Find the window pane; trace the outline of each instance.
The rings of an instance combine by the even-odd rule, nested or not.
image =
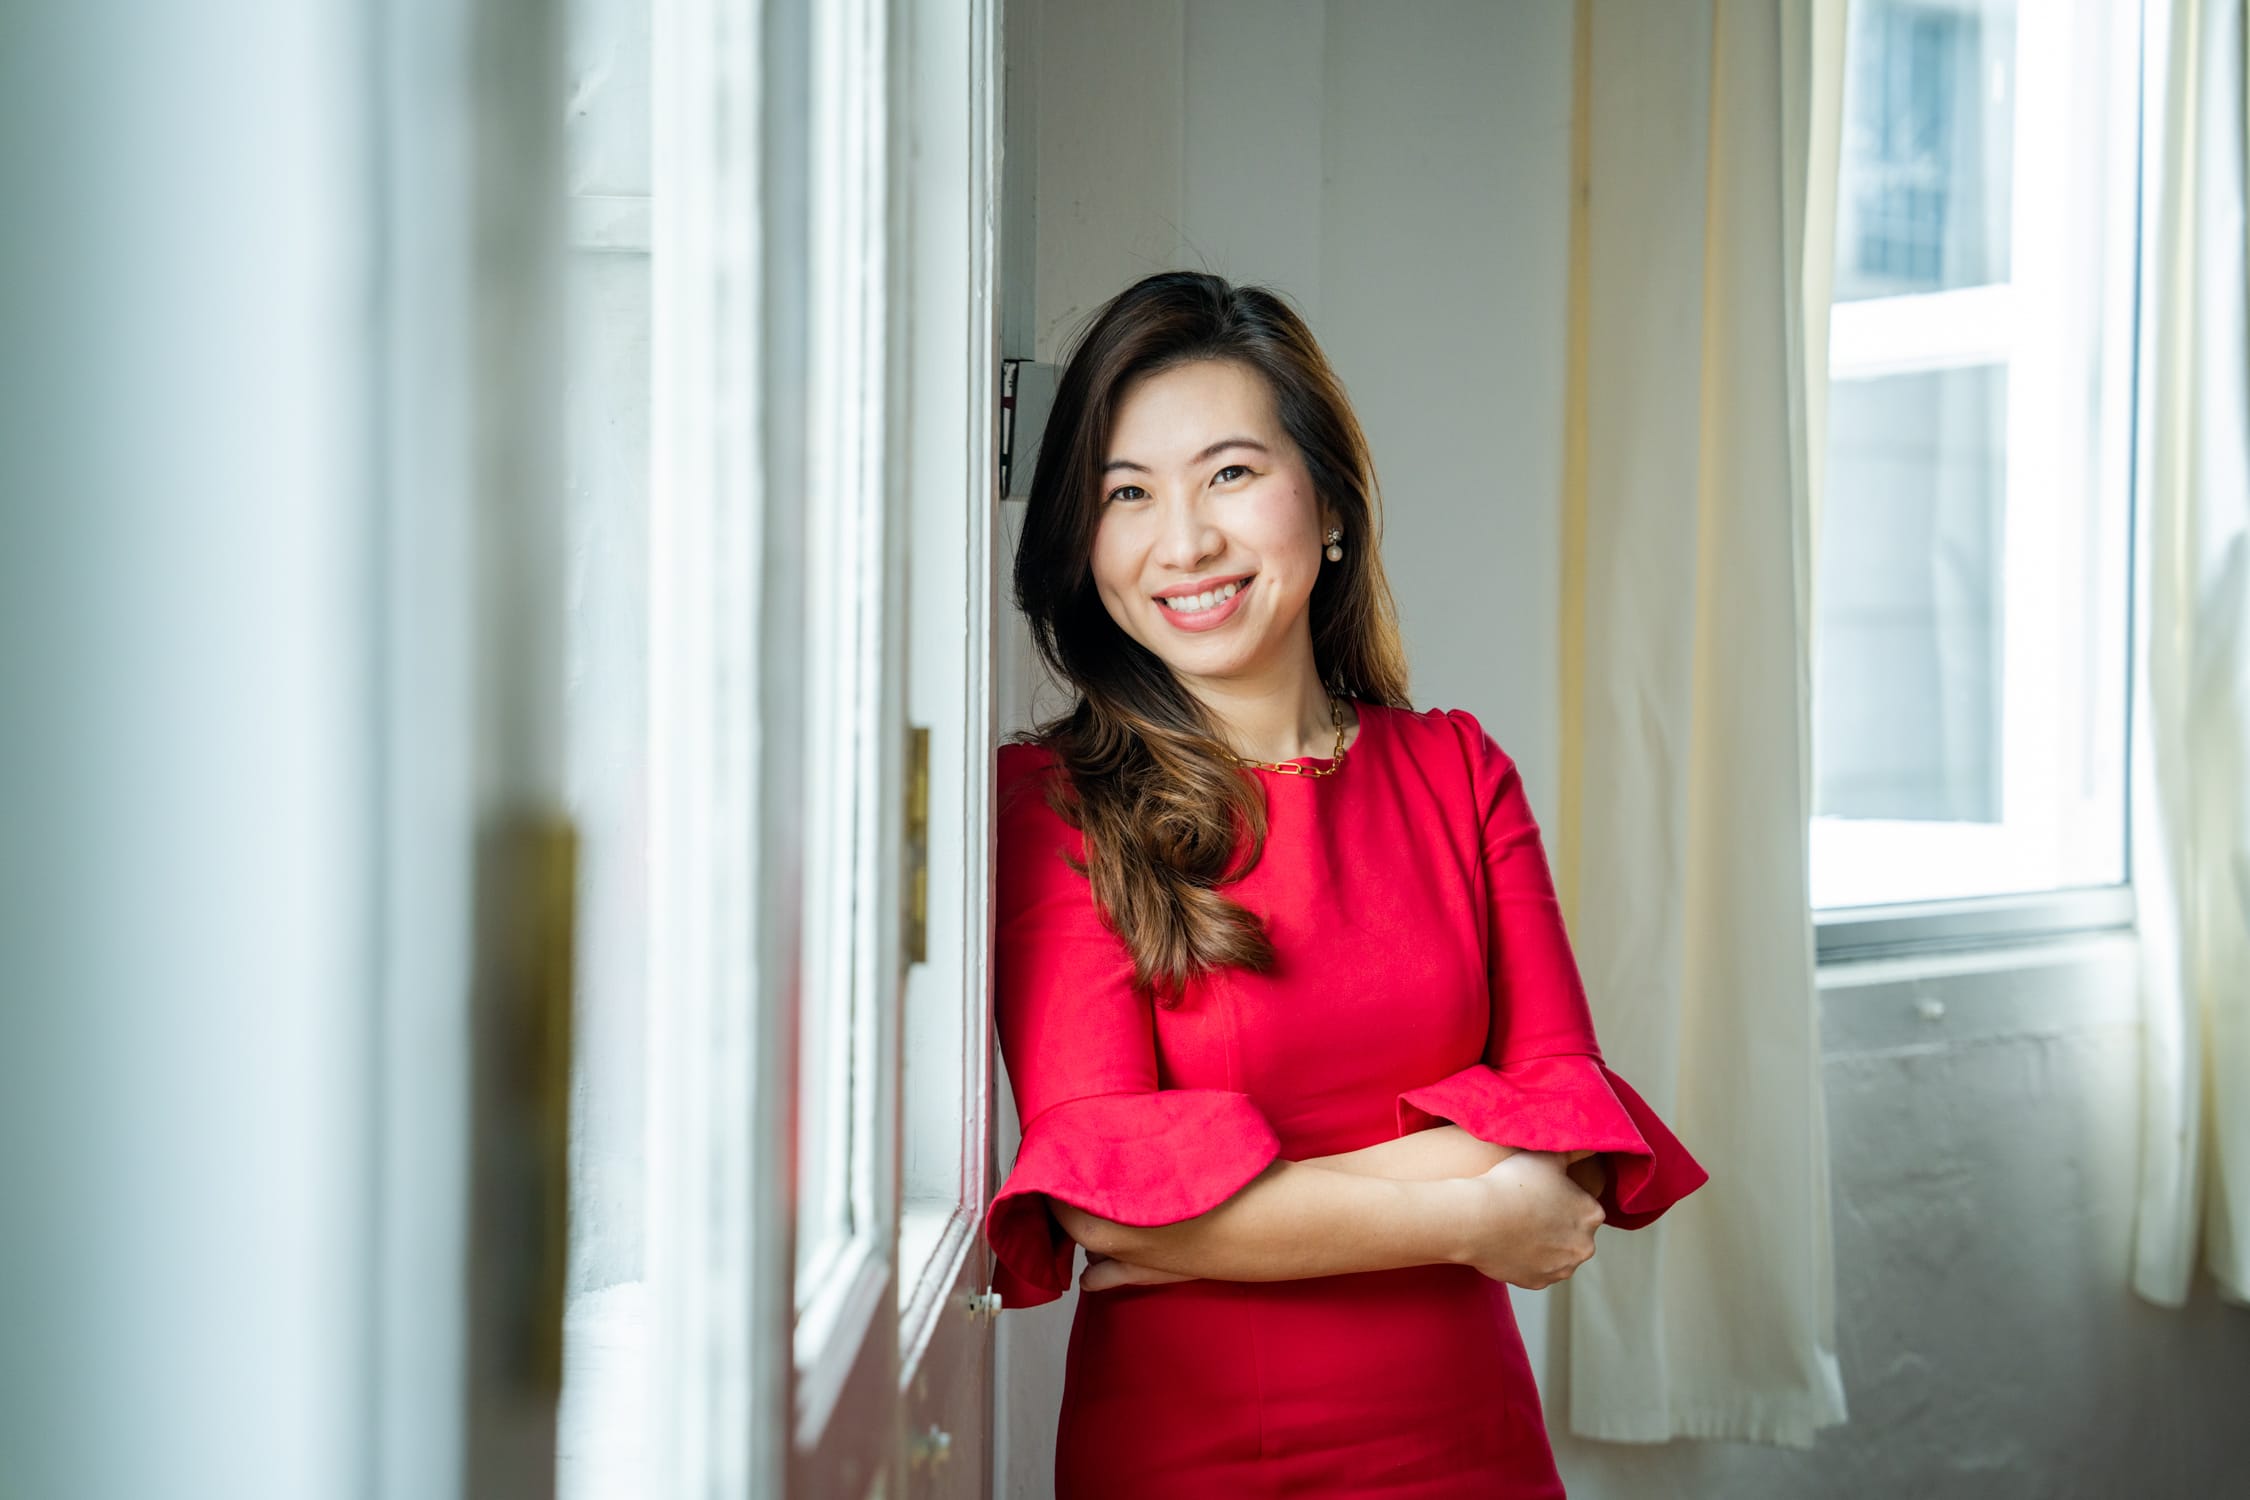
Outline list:
[[[2003,550],[2007,384],[2003,365],[1835,382],[1831,395],[1828,478],[1820,522],[1814,811],[1819,816],[1992,823],[2001,813]]]
[[[2013,149],[2015,5],[2009,0],[1858,0],[1851,9],[1834,300],[1936,291],[2003,281],[2010,277],[2010,181]]]
[[[796,994],[799,1051],[795,1116],[797,1139],[796,1301],[800,1313],[817,1297],[832,1291],[830,1274],[851,1249],[856,1168],[853,1124],[857,1107],[855,1026],[870,970],[873,786],[866,780],[871,768],[868,637],[852,591],[866,570],[863,536],[848,480],[817,455],[811,465],[811,492],[837,498],[808,516],[804,744],[806,779],[802,960]]]
[[[1855,0],[1849,37],[1836,259],[1839,283],[1829,322],[1830,396],[1815,598],[1812,899],[1823,910],[2024,893],[2112,883],[2122,878],[2135,248],[2140,195],[2137,20],[2132,7],[1935,0]]]

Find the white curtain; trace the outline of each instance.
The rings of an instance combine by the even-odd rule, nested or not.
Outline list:
[[[1569,1430],[1604,1440],[1732,1439],[1804,1447],[1847,1414],[1836,1358],[1827,1148],[1809,895],[1811,542],[1825,414],[1826,342],[1843,51],[1843,0],[1580,0],[1569,439],[1565,515],[1563,771],[1556,863],[1606,1056],[1675,1127],[1713,1176],[1705,1188],[1648,1229],[1612,1236],[1568,1285]]]
[[[2187,1301],[2199,1252],[2223,1297],[2250,1304],[2250,424],[2250,369],[2245,300],[2245,0],[2151,0],[2146,73],[2151,101],[2142,193],[2152,215],[2144,234],[2142,475],[2140,484],[2132,798],[2132,863],[2140,913],[2144,1055],[2144,1125],[2132,1284],[2145,1299],[2176,1308]]]

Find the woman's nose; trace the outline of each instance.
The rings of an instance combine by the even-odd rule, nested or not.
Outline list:
[[[1189,569],[1221,550],[1224,542],[1200,505],[1191,499],[1175,499],[1164,503],[1162,530],[1159,546],[1159,560],[1170,566]]]

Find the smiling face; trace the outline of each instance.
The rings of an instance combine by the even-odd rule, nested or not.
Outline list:
[[[1315,671],[1307,604],[1322,561],[1323,534],[1335,521],[1324,511],[1298,449],[1282,429],[1264,376],[1234,360],[1200,360],[1142,378],[1124,391],[1114,416],[1091,563],[1095,585],[1111,618],[1192,687],[1200,681],[1284,690],[1296,674]]]

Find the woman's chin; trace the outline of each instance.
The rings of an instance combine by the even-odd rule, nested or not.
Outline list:
[[[1203,682],[1219,682],[1249,678],[1256,675],[1257,658],[1230,652],[1204,655],[1193,653],[1179,653],[1164,659],[1174,674],[1181,679]]]

